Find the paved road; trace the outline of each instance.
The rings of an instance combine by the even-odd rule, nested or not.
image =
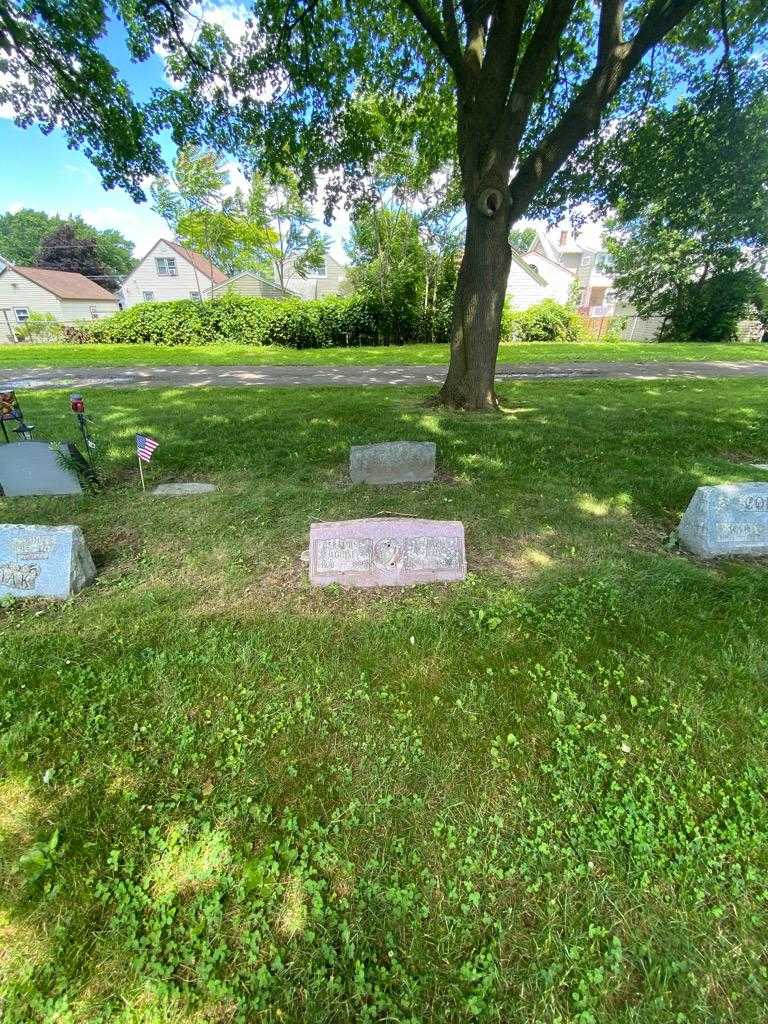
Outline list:
[[[231,387],[250,386],[259,387],[375,386],[440,384],[446,373],[443,365],[321,366],[300,365],[282,366],[235,365],[231,366],[199,366],[152,366],[51,369],[41,368],[0,370],[0,387],[34,390],[55,387],[197,387],[208,386]],[[584,379],[611,379],[650,380],[667,378],[768,377],[768,363],[710,361],[647,363],[626,362],[606,363],[595,362],[565,363],[500,364],[497,369],[497,380]]]

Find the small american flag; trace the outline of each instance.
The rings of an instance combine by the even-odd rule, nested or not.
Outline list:
[[[138,458],[146,462],[149,462],[154,452],[159,447],[158,443],[148,436],[136,434],[136,449]]]

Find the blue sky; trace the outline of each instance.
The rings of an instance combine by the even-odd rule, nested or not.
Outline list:
[[[137,204],[121,189],[105,190],[95,169],[80,151],[68,149],[63,133],[55,131],[45,137],[37,127],[22,129],[13,124],[9,111],[0,106],[0,212],[28,207],[62,215],[78,214],[97,228],[116,228],[134,243],[137,257],[144,255],[159,237],[169,236],[169,228],[161,218],[152,211],[149,203]],[[115,22],[100,47],[129,83],[137,100],[147,99],[153,87],[165,84],[163,60],[158,55],[141,64],[132,63],[124,46],[122,27]],[[205,17],[235,34],[245,17],[245,8],[237,4],[218,4],[206,6]],[[324,228],[332,243],[331,251],[339,258],[344,258],[340,240],[348,227],[348,219],[342,214],[332,228]],[[175,150],[168,137],[160,139],[166,162],[170,164]],[[233,183],[243,184],[239,169],[233,165],[231,169]]]
[[[62,132],[56,131],[46,136],[36,127],[21,129],[10,120],[10,111],[0,108],[0,207],[12,211],[24,207],[44,210],[49,213],[78,214],[98,228],[115,227],[132,240],[138,250],[146,250],[160,235],[169,233],[164,221],[151,211],[148,203],[137,204],[122,190],[107,191],[101,186],[100,177],[86,157],[76,150],[69,150]],[[163,62],[156,55],[142,65],[132,64],[122,42],[122,28],[115,24],[103,42],[103,50],[126,78],[139,99],[148,97],[152,87],[163,83]],[[166,159],[173,157],[173,149],[167,139],[163,148]]]

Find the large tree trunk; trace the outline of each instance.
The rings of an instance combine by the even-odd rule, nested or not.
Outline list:
[[[511,261],[511,250],[508,239],[510,226],[509,205],[503,193],[496,192],[501,200],[500,208],[494,211],[485,204],[468,203],[465,246],[454,299],[449,370],[444,385],[435,400],[436,404],[476,411],[488,411],[497,408],[494,382],[503,307]]]

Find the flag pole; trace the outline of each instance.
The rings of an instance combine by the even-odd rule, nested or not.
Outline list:
[[[146,490],[141,457],[137,453],[137,457],[140,473],[141,482],[142,486],[142,490],[145,492]]]

